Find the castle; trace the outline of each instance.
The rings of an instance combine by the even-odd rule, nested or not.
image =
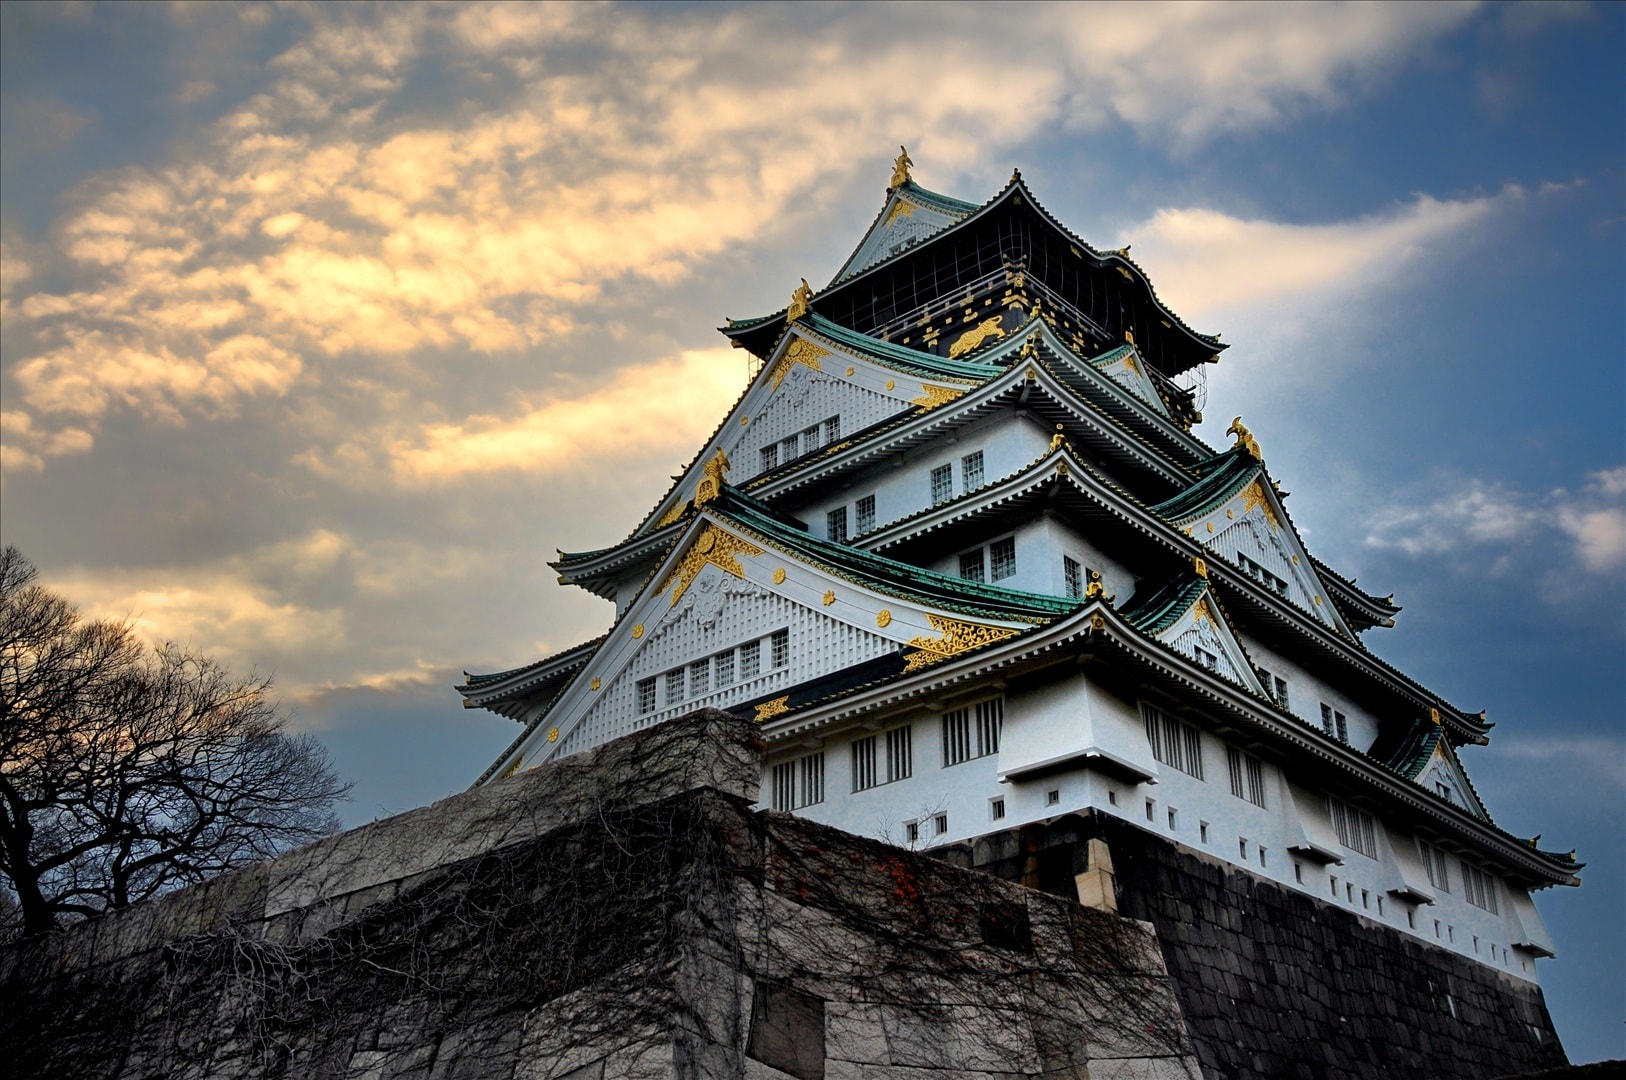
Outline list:
[[[1498,829],[1466,774],[1461,755],[1489,741],[1486,715],[1464,712],[1368,651],[1361,635],[1393,624],[1398,605],[1361,589],[1307,552],[1257,438],[1238,417],[1219,451],[1192,435],[1200,403],[1181,383],[1226,347],[1169,311],[1127,252],[1092,249],[1040,206],[1018,174],[982,206],[936,194],[914,182],[907,153],[898,156],[882,210],[832,281],[816,292],[804,280],[783,312],[728,323],[721,332],[762,362],[754,378],[668,493],[624,540],[599,550],[560,554],[559,579],[615,602],[616,618],[606,635],[516,670],[466,677],[463,703],[509,716],[524,726],[481,783],[601,745],[703,707],[754,719],[767,746],[762,804],[858,834],[964,855],[964,861],[1037,880],[1038,854],[1020,866],[1022,845],[1060,821],[1097,821],[1096,833],[1156,840],[1381,930],[1530,984],[1553,945],[1529,896],[1536,889],[1578,883],[1579,862]]]

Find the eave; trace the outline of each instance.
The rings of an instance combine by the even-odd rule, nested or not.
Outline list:
[[[523,703],[554,690],[561,689],[590,659],[605,639],[605,634],[596,638],[516,669],[484,675],[465,673],[465,681],[455,687],[462,696],[464,708],[484,708],[515,719],[523,719]]]

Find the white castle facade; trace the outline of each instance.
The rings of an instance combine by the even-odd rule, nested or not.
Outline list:
[[[703,706],[756,718],[769,748],[764,803],[853,832],[924,847],[1092,809],[1525,980],[1554,948],[1529,894],[1578,880],[1575,856],[1546,852],[1497,828],[1465,773],[1460,755],[1489,741],[1485,715],[1466,713],[1371,654],[1360,635],[1392,624],[1398,609],[1310,557],[1248,427],[1234,421],[1235,445],[1218,451],[1192,436],[1193,398],[1173,381],[1224,349],[1166,310],[1127,253],[1094,250],[1044,211],[1019,177],[980,207],[921,189],[900,155],[883,209],[846,264],[821,292],[801,286],[786,311],[723,328],[764,364],[678,482],[628,537],[607,549],[560,556],[559,579],[615,602],[615,621],[603,637],[513,671],[467,678],[464,703],[515,718],[523,732],[481,781],[585,750]]]

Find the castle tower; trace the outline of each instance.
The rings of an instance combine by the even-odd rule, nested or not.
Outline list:
[[[1529,893],[1578,880],[1579,863],[1498,829],[1469,780],[1460,755],[1489,741],[1485,715],[1465,712],[1370,653],[1360,635],[1391,625],[1400,608],[1359,588],[1306,551],[1255,437],[1238,417],[1218,451],[1191,434],[1198,403],[1178,383],[1225,348],[1169,311],[1126,251],[1097,251],[1051,216],[1018,176],[980,207],[919,187],[901,154],[876,219],[833,279],[817,292],[802,281],[785,310],[721,328],[764,364],[677,482],[625,539],[599,550],[560,555],[559,579],[615,602],[616,619],[604,636],[515,670],[466,678],[463,703],[513,717],[523,731],[480,781],[592,748],[699,708],[716,707],[756,720],[768,748],[763,804],[858,833],[916,845],[953,845],[1078,814],[1098,814],[1511,976],[1534,981],[1536,959],[1554,952]]]

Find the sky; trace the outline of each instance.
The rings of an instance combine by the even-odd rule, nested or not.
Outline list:
[[[799,278],[828,282],[878,210],[900,143],[924,187],[980,203],[1019,169],[1045,207],[1099,249],[1128,245],[1170,308],[1232,346],[1206,373],[1204,438],[1219,447],[1231,415],[1245,416],[1312,552],[1405,608],[1395,629],[1368,631],[1368,646],[1465,710],[1489,709],[1492,745],[1462,755],[1499,825],[1587,861],[1583,887],[1538,894],[1561,956],[1541,965],[1549,1006],[1574,1061],[1626,1055],[1626,199],[1626,4],[528,6],[104,5],[0,3],[0,534],[88,614],[131,620],[155,640],[186,642],[245,672],[271,673],[294,725],[317,733],[356,788],[345,819],[357,824],[463,790],[518,732],[511,720],[461,709],[455,681],[531,661],[601,633],[613,615],[606,601],[557,585],[548,558],[617,542],[649,511],[746,383],[746,361],[713,328],[783,307]]]

